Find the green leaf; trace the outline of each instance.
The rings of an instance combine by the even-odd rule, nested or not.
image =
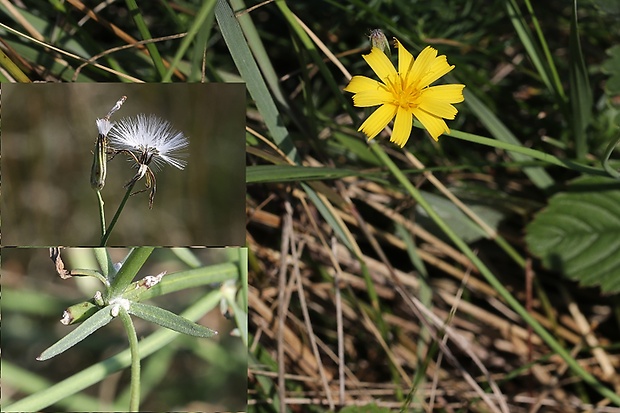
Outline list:
[[[135,302],[131,302],[128,313],[143,319],[180,333],[205,338],[212,337],[218,333],[213,330],[188,320],[171,312],[155,306]]]
[[[246,183],[284,182],[318,180],[335,179],[350,176],[356,176],[361,173],[350,170],[340,168],[318,167],[293,166],[287,165],[256,165],[246,167]]]
[[[82,302],[71,306],[66,309],[63,315],[63,320],[62,318],[61,323],[68,325],[76,324],[81,322],[89,318],[97,312],[101,308],[95,304],[94,299],[90,299],[92,300]]]
[[[561,273],[585,286],[600,286],[604,292],[612,293],[620,291],[620,236],[620,182],[614,179],[597,177],[582,177],[573,181],[565,192],[556,194],[549,200],[549,204],[526,228],[526,242],[530,251],[542,260],[543,265],[547,268]]]
[[[460,238],[469,243],[488,238],[486,233],[451,201],[442,196],[426,192],[422,192],[424,197],[439,215],[452,229]],[[501,221],[504,217],[503,213],[491,207],[478,204],[468,204],[467,206],[488,225],[495,230],[497,230]],[[416,219],[417,223],[422,226],[427,228],[431,228],[438,233],[442,233],[421,207],[417,206],[416,211],[418,215]]]
[[[45,361],[63,352],[72,347],[100,328],[108,324],[113,318],[110,311],[110,306],[106,306],[97,312],[61,339],[41,353],[41,355],[36,359],[39,361]]]
[[[465,102],[480,121],[497,141],[501,143],[506,143],[516,147],[520,147],[524,149],[532,149],[525,147],[506,125],[500,119],[493,110],[485,105],[475,94],[467,90],[464,90]],[[524,168],[523,172],[539,189],[547,189],[554,185],[554,179],[541,167],[534,167],[532,168]],[[521,153],[513,152],[508,155],[516,161],[530,161],[532,158]],[[463,136],[462,132],[452,130],[451,136]]]
[[[299,164],[299,157],[291,137],[287,129],[283,124],[279,111],[270,93],[253,56],[239,24],[229,4],[224,0],[218,0],[215,10],[216,19],[223,37],[238,70],[246,84],[248,90],[258,109],[273,140],[282,151],[291,159]]]
[[[109,300],[120,295],[127,288],[150,255],[154,249],[153,247],[140,247],[134,249],[128,254],[116,276],[112,281],[109,289],[107,292],[107,299]]]
[[[605,91],[607,95],[612,96],[620,93],[620,45],[616,45],[606,50],[606,54],[610,57],[602,63],[601,68],[602,72],[609,75],[609,79],[605,82]]]

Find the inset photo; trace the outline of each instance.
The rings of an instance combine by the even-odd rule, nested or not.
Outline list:
[[[228,83],[188,84],[3,84],[1,93],[2,115],[1,147],[2,195],[0,202],[2,213],[2,246],[34,245],[113,246],[138,245],[177,246],[181,245],[242,246],[245,242],[245,85]]]
[[[23,248],[3,247],[1,251],[2,323],[1,348],[2,411],[245,411],[247,403],[247,248]]]

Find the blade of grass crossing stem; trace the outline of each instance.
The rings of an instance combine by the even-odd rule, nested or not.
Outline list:
[[[206,18],[204,24],[201,25],[199,29],[191,52],[190,53],[190,72],[188,78],[188,83],[197,82],[202,82],[202,71],[203,59],[204,59],[211,32],[213,30],[215,17],[213,13],[209,13]],[[176,59],[175,55],[174,59]]]
[[[510,293],[506,288],[469,247],[443,220],[415,187],[398,168],[376,142],[371,141],[369,145],[373,151],[384,163],[405,189],[418,203],[441,230],[463,253],[481,273],[487,281],[507,303],[541,338],[550,348],[563,358],[572,371],[600,394],[608,398],[616,404],[620,406],[620,396],[599,382],[591,373],[587,372],[553,336],[537,321],[528,312]]]
[[[465,102],[480,121],[497,140],[515,145],[522,146],[521,143],[489,108],[472,93],[464,89]],[[554,182],[550,175],[542,168],[536,167],[532,168],[527,168],[523,169],[523,173],[527,175],[530,180],[539,188],[544,190],[551,187]],[[512,159],[519,161],[527,161],[532,159],[528,156],[512,152],[510,155]]]
[[[183,57],[199,31],[203,26],[207,20],[207,18],[212,11],[216,4],[216,0],[207,0],[209,1],[204,1],[189,29],[186,36],[182,40],[180,45],[167,71],[162,78],[162,82],[169,82],[181,59]]]
[[[130,13],[133,17],[133,19],[143,40],[150,40],[152,37],[144,20],[135,0],[126,0],[126,4]],[[146,47],[160,78],[162,78],[166,72],[163,62],[155,43],[147,43]]]
[[[260,72],[238,22],[226,0],[218,0],[215,9],[215,14],[223,37],[238,70],[245,82],[250,95],[255,102],[258,110],[261,114],[274,142],[286,155],[296,163],[300,164],[300,159],[288,130],[282,124],[281,116]]]
[[[575,143],[575,150],[577,159],[585,159],[588,152],[588,144],[587,140],[586,129],[590,122],[592,113],[593,99],[592,92],[589,81],[587,70],[582,52],[579,36],[579,31],[577,17],[577,1],[573,1],[569,48],[570,52],[569,57],[570,104],[571,114],[571,121]]]
[[[545,42],[544,37],[536,24],[535,27],[537,29],[538,37],[546,53],[543,52],[537,43],[527,21],[521,12],[517,3],[515,0],[507,0],[506,6],[512,23],[529,57],[536,68],[539,75],[549,91],[553,92],[561,103],[563,105],[565,101],[565,95],[552,59]],[[531,13],[533,20],[537,23],[532,8],[528,7]]]

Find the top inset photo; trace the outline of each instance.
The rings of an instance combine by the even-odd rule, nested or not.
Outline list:
[[[3,84],[1,92],[2,116],[1,146],[2,194],[0,201],[2,246],[125,246],[142,245],[165,246],[240,246],[245,244],[245,85],[228,83],[188,84],[74,84]]]

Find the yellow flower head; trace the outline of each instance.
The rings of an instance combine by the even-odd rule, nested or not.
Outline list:
[[[429,46],[424,49],[416,59],[395,39],[398,50],[398,72],[384,52],[374,46],[370,53],[362,56],[381,80],[377,81],[364,76],[354,76],[344,90],[354,93],[353,100],[355,106],[366,107],[380,106],[362,124],[359,129],[372,140],[395,118],[391,141],[403,148],[408,140],[412,129],[414,115],[419,120],[434,140],[438,140],[439,135],[451,132],[443,119],[455,119],[458,110],[451,104],[462,102],[464,98],[462,92],[465,85],[459,84],[452,84],[433,86],[428,86],[452,70],[454,66],[448,65],[446,55],[437,56],[437,50]]]

